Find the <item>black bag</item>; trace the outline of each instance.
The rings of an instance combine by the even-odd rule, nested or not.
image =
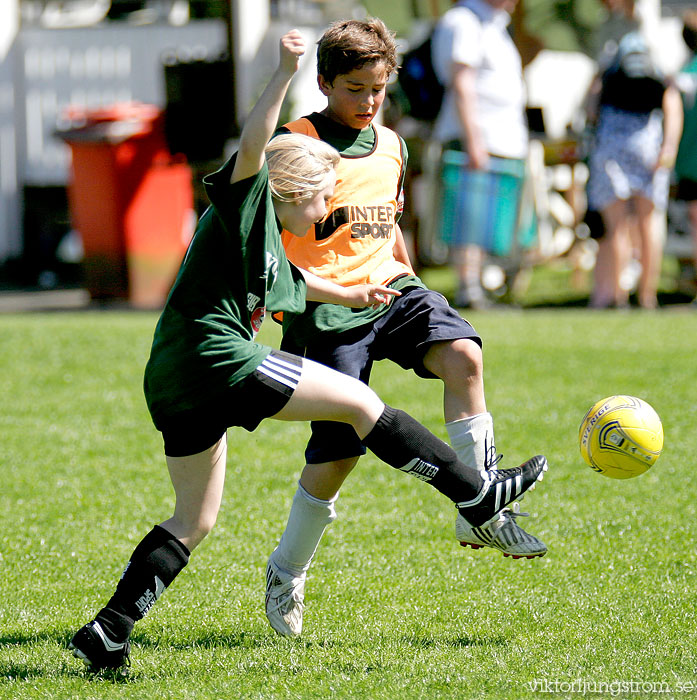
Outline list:
[[[644,41],[638,33],[633,32],[624,36],[620,42],[613,62],[602,76],[602,88],[600,102],[629,112],[640,113],[647,113],[662,107],[663,96],[666,89],[665,79],[655,64]]]
[[[435,120],[440,110],[444,94],[444,88],[438,79],[433,68],[431,56],[432,32],[425,41],[404,55],[397,77],[398,84],[404,99],[404,112],[416,119],[427,121]]]

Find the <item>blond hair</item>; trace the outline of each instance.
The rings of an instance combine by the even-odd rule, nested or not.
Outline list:
[[[326,186],[330,172],[338,165],[340,158],[338,151],[325,142],[303,134],[290,133],[277,136],[270,141],[265,150],[269,173],[269,186],[272,194],[276,199],[286,202],[308,199]]]

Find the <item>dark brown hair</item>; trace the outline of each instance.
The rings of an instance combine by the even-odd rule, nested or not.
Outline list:
[[[331,24],[317,43],[317,71],[330,85],[338,75],[344,75],[367,64],[380,62],[384,64],[388,77],[397,67],[397,52],[393,33],[389,31],[383,21],[377,18],[368,18],[364,20],[340,20]]]

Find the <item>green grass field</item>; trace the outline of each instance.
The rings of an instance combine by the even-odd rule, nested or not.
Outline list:
[[[301,466],[308,426],[267,421],[255,434],[231,430],[226,491],[218,526],[134,634],[133,667],[127,681],[89,676],[65,649],[66,643],[110,595],[132,549],[153,524],[170,515],[173,499],[158,435],[150,423],[141,392],[142,374],[156,317],[149,313],[90,312],[0,316],[0,443],[2,471],[0,494],[0,699],[51,698],[216,699],[220,698],[507,699],[587,697],[687,697],[697,689],[697,571],[694,476],[697,447],[697,317],[689,310],[620,313],[577,310],[498,311],[470,315],[485,340],[486,393],[506,467],[537,453],[546,453],[551,467],[543,483],[522,504],[533,515],[522,524],[545,540],[550,550],[545,559],[513,561],[491,550],[463,550],[454,539],[454,507],[429,486],[393,470],[368,455],[342,489],[337,520],[325,536],[308,581],[305,632],[300,640],[279,639],[267,625],[263,610],[264,566],[282,531]],[[663,418],[667,445],[655,468],[636,479],[620,483],[595,474],[580,461],[576,430],[585,411],[595,400],[614,393],[629,393],[647,399]],[[387,402],[406,409],[443,438],[440,386],[383,363],[375,369],[374,387]],[[278,335],[273,327],[262,330],[262,339],[277,344]]]

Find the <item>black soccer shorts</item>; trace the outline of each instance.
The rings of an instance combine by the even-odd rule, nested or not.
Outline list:
[[[388,359],[424,378],[436,378],[423,365],[424,356],[432,344],[442,341],[452,341],[465,338],[473,340],[481,346],[482,342],[475,329],[450,306],[444,296],[432,290],[414,287],[404,290],[401,296],[393,299],[389,310],[374,322],[337,334],[322,334],[306,348],[306,357],[368,383],[373,363],[379,360]],[[325,421],[311,422],[312,434],[305,452],[306,463],[317,464],[362,455],[367,451],[351,426],[347,424]]]
[[[277,350],[272,350],[263,362],[246,378],[214,397],[199,407],[167,417],[158,418],[155,425],[163,434],[165,454],[171,457],[182,457],[199,453],[214,445],[225,433],[228,427],[239,426],[251,432],[255,430],[261,421],[278,413],[288,402],[299,382],[302,370],[303,358]]]

